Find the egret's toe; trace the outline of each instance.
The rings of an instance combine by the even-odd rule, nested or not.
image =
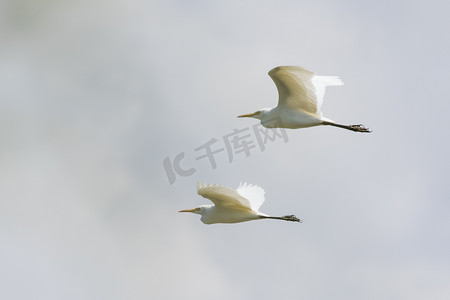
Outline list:
[[[301,224],[302,220],[298,219],[295,215],[285,215],[287,216],[282,216],[283,219],[287,221],[300,222]]]
[[[367,128],[361,124],[357,124],[359,125],[349,125],[349,129],[354,131],[357,132],[362,132],[369,133],[372,131],[368,128]]]

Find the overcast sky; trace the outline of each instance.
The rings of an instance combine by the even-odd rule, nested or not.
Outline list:
[[[364,299],[443,299],[450,295],[450,251],[449,186],[448,84],[450,60],[449,6],[446,1],[178,1],[50,1],[8,0],[0,2],[0,275],[0,295],[2,299]],[[330,127],[287,130],[285,139],[279,137],[260,146],[253,127],[259,121],[235,117],[277,104],[277,89],[266,72],[279,65],[301,65],[321,75],[339,75],[346,85],[327,89],[322,109],[326,117],[344,124],[365,124],[374,133],[362,134]],[[235,187],[242,181],[260,185],[266,192],[266,202],[260,210],[271,215],[294,214],[305,221],[301,224],[268,220],[234,224],[203,225],[197,215],[180,214],[176,211],[210,203],[196,194],[196,181]],[[226,137],[237,130],[253,143],[248,156],[227,148]],[[171,173],[162,162],[171,162],[182,154],[181,167],[193,174]],[[215,169],[203,155],[201,147],[215,140]]]

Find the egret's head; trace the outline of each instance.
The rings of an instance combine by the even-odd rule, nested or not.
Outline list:
[[[241,115],[238,116],[238,118],[249,117],[255,118],[261,120],[265,118],[268,113],[269,113],[271,109],[265,108],[262,109],[253,113]]]
[[[201,206],[196,208],[190,209],[181,210],[178,212],[189,212],[202,215],[203,211],[204,211],[204,207]]]

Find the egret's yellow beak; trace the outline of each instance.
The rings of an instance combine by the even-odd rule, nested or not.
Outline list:
[[[178,212],[193,212],[197,211],[197,208],[193,208],[195,209],[189,209],[181,210]]]
[[[239,118],[248,117],[252,117],[256,115],[256,113],[249,113],[251,114],[247,114],[236,116]]]

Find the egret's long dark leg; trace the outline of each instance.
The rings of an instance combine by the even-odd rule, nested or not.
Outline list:
[[[262,219],[272,219],[283,220],[287,221],[298,222],[302,223],[302,220],[297,218],[295,215],[287,215],[285,216],[280,217],[268,216],[258,216]]]
[[[365,127],[361,124],[355,125],[344,125],[331,122],[323,121],[322,124],[324,125],[328,125],[346,129],[349,130],[357,132],[370,133],[371,131],[370,129]]]

